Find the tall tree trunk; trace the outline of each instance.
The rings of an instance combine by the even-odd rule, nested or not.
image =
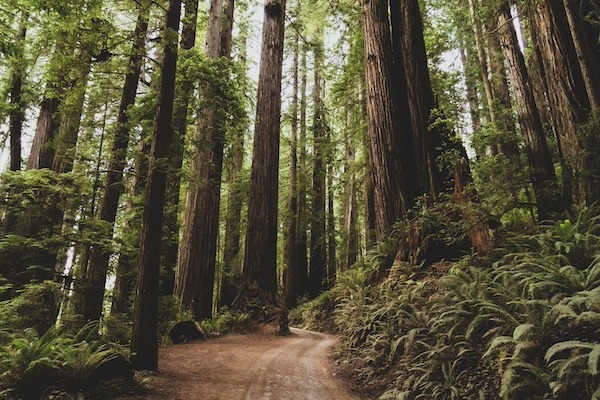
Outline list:
[[[519,48],[515,31],[512,22],[512,18],[509,6],[505,4],[501,9],[498,18],[498,22],[501,44],[507,60],[517,107],[519,121],[524,139],[530,170],[532,184],[537,198],[539,219],[547,219],[554,213],[562,211],[561,196],[558,186],[550,153],[547,145],[545,136],[528,77],[523,56]]]
[[[25,67],[17,62],[13,67],[11,79],[10,99],[11,109],[9,119],[10,151],[10,171],[16,171],[21,169],[22,157],[21,153],[22,149],[21,141],[23,122],[24,122],[25,112],[22,94],[23,78],[23,68]],[[23,48],[27,31],[26,27],[23,23],[19,30],[19,55],[18,59],[22,62]]]
[[[220,194],[225,136],[225,121],[219,119],[217,112],[218,105],[210,100],[217,89],[209,83],[204,88],[203,99],[206,104],[198,115],[196,130],[197,148],[192,162],[193,180],[187,197],[184,228],[181,249],[177,287],[177,294],[183,307],[191,311],[197,320],[212,317],[219,221]],[[230,49],[225,49],[228,54],[221,54],[221,24],[223,8],[223,0],[212,0],[206,43],[206,57],[213,59],[223,56],[229,57]]]
[[[303,282],[299,280],[297,251],[298,253],[298,212],[297,159],[298,113],[299,68],[299,42],[300,38],[298,30],[299,26],[294,31],[293,48],[292,84],[293,90],[290,111],[291,119],[290,142],[290,183],[289,218],[286,242],[286,268],[284,272],[284,298],[287,307],[292,308],[296,306],[298,297],[301,292],[300,286]],[[300,3],[298,3],[298,8],[296,12],[298,13],[300,8]],[[296,16],[296,23],[299,21]]]
[[[146,33],[148,29],[149,7],[142,7],[139,12],[136,24],[127,73],[125,77],[118,114],[106,181],[100,203],[99,214],[99,219],[107,222],[109,227],[106,240],[112,239],[118,206],[123,187],[123,173],[127,160],[127,151],[131,129],[129,125],[129,108],[135,103],[141,70],[142,59],[145,52]],[[92,249],[85,279],[86,295],[84,299],[85,304],[81,312],[85,320],[99,320],[102,314],[102,306],[111,250],[101,245],[94,245]]]
[[[312,211],[310,221],[311,230],[310,245],[310,261],[308,291],[311,297],[315,297],[323,290],[327,275],[326,205],[326,173],[327,169],[326,162],[327,132],[322,95],[322,85],[321,70],[323,66],[323,42],[322,29],[315,35],[314,56],[313,115],[313,164]]]
[[[297,250],[296,249],[298,278],[301,290],[300,295],[307,294],[309,258],[307,254],[308,248],[308,238],[307,234],[308,222],[307,189],[308,189],[307,162],[307,50],[306,45],[302,45],[300,51],[300,94],[299,115],[298,166],[298,217]]]
[[[508,141],[502,141],[495,143],[496,150],[493,152],[503,154],[509,158],[514,160],[519,157],[519,150],[515,142],[510,140],[516,133],[515,122],[512,115],[512,107],[509,88],[504,63],[504,57],[497,35],[486,35],[485,41],[487,45],[488,53],[490,58],[491,82],[494,101],[493,107],[494,123],[498,131],[504,134]],[[492,23],[488,31],[494,31],[497,27]]]
[[[474,69],[474,64],[472,60],[472,50],[463,38],[460,41],[460,55],[465,77],[465,83],[468,103],[469,105],[469,113],[473,132],[477,132],[481,131],[483,125],[482,124],[479,106],[479,97],[477,89],[477,82],[475,74],[473,73]],[[478,153],[478,158],[482,157],[484,154]]]
[[[477,17],[477,11],[475,3],[476,0],[468,0],[470,20],[473,31],[477,56],[481,78],[484,88],[486,99],[488,113],[491,122],[495,122],[494,103],[492,88],[489,77],[489,71],[483,43],[483,33]]]
[[[366,155],[367,161],[363,173],[365,182],[364,215],[365,222],[364,229],[365,247],[367,251],[377,243],[376,228],[375,193],[375,187],[373,173],[373,162],[370,153],[370,142],[368,132],[364,132],[362,138],[363,139],[361,144]],[[368,117],[366,93],[366,82],[361,82],[360,99],[362,116],[366,121]]]
[[[92,65],[92,55],[86,51],[82,49],[77,56],[78,61],[71,71],[69,71],[70,80],[67,85],[69,89],[65,96],[60,113],[60,124],[53,144],[54,150],[54,155],[52,163],[52,169],[58,173],[63,173],[72,171],[75,158],[75,154],[79,133],[89,77]]]
[[[336,244],[336,233],[335,220],[334,199],[333,174],[333,167],[331,153],[333,149],[329,149],[328,163],[327,168],[327,278],[326,282],[328,288],[332,287],[336,280],[337,267]]]
[[[409,111],[407,115],[403,115],[403,120],[410,121],[410,128],[402,133],[401,137],[406,138],[402,144],[404,149],[403,159],[408,160],[405,165],[413,167],[405,168],[404,185],[404,191],[413,192],[405,197],[407,208],[413,207],[416,196],[424,194],[433,200],[437,199],[439,194],[442,190],[442,182],[436,162],[437,152],[434,141],[439,141],[434,132],[429,132],[429,123],[431,110],[436,107],[428,71],[427,58],[423,34],[423,25],[418,0],[403,0],[391,2],[392,41],[394,46],[396,68],[403,73],[396,81],[404,83],[398,88],[398,95],[407,98],[400,101],[401,109]],[[408,151],[412,143],[413,152]]]
[[[242,172],[243,168],[244,156],[245,129],[235,133],[235,137],[232,141],[230,147],[230,159],[228,171],[228,201],[225,228],[225,241],[223,255],[223,270],[220,294],[220,306],[231,307],[237,293],[237,283],[240,279],[241,273],[240,247],[241,227],[241,215],[245,192]],[[240,45],[238,62],[243,66],[242,76],[246,77],[247,63],[247,54],[248,28],[247,13],[243,13],[244,17],[240,25],[237,40]],[[231,30],[223,28],[222,32],[221,45],[222,50],[228,42]],[[229,22],[229,14],[233,7],[233,0],[228,0],[224,11]],[[229,32],[229,36],[225,37],[224,32]]]
[[[56,94],[47,94],[41,102],[40,109],[33,141],[29,157],[27,163],[27,169],[30,170],[34,169],[51,168],[54,157],[54,152],[51,146],[51,142],[55,135],[58,128],[59,122],[58,108],[60,101]],[[54,89],[47,89],[48,93]]]
[[[571,204],[578,204],[585,201],[587,189],[581,175],[586,169],[585,162],[577,133],[577,125],[585,121],[589,111],[589,103],[586,95],[582,77],[577,62],[573,57],[574,50],[572,43],[560,26],[566,24],[566,17],[560,8],[552,6],[547,2],[541,4],[537,7],[530,6],[530,22],[532,38],[536,44],[536,50],[549,90],[547,94],[555,130],[557,137],[561,159],[565,200]]]
[[[343,271],[347,269],[357,261],[358,255],[358,221],[357,198],[356,194],[357,190],[357,186],[355,168],[355,150],[352,137],[347,133],[345,136],[345,144],[344,173],[346,184],[344,192],[344,201],[342,221],[342,231],[344,235],[344,245],[340,260],[340,270]],[[352,122],[349,114],[346,127],[348,128]]]
[[[161,285],[161,291],[163,295],[170,295],[174,293],[176,269],[178,262],[180,224],[179,220],[181,181],[181,176],[184,153],[184,145],[188,124],[188,114],[189,104],[193,94],[193,85],[188,76],[181,76],[176,88],[176,99],[174,107],[173,120],[174,137],[171,144],[168,176],[167,197],[166,203],[168,206],[165,210],[165,222],[163,232],[165,236],[163,255],[163,267]],[[196,31],[198,16],[198,0],[184,2],[185,12],[182,23],[182,28],[179,59],[185,59],[196,44]]]
[[[278,318],[280,333],[290,332],[287,323],[287,311],[278,292],[277,283],[277,227],[279,142],[281,106],[281,87],[283,52],[285,5],[285,0],[266,0],[265,5],[261,55],[257,97],[257,105],[247,230],[243,274],[239,293],[234,303],[235,309],[244,309],[251,313],[253,318],[260,320],[270,320],[274,317]]]
[[[412,145],[407,150],[399,138],[399,104],[394,83],[392,46],[388,12],[388,2],[384,0],[371,0],[363,3],[364,15],[365,48],[366,94],[369,138],[370,142],[370,157],[372,165],[372,176],[374,180],[374,188],[377,240],[383,240],[393,225],[411,205],[415,196],[410,190],[405,193],[404,178],[407,172],[402,162],[406,160],[400,150],[404,148],[411,154]]]
[[[591,49],[584,31],[582,17],[583,13],[579,2],[571,0],[562,0],[563,5],[570,30],[576,56],[582,75],[583,81],[592,111],[600,108],[600,86],[598,68],[600,68],[598,54],[594,54]]]
[[[143,220],[143,228],[140,242],[139,265],[133,323],[133,332],[131,344],[132,362],[135,369],[157,370],[158,364],[158,301],[163,213],[165,202],[166,174],[165,167],[172,135],[171,123],[172,119],[177,61],[177,41],[181,10],[181,0],[169,0],[169,5],[166,15],[164,38],[164,55],[158,103],[156,113],[154,135],[150,154],[151,160],[147,180],[147,186]]]

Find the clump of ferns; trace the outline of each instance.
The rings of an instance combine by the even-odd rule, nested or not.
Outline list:
[[[530,235],[518,235],[504,239],[504,246],[494,250],[495,257],[499,259],[503,257],[526,253],[547,256],[562,255],[563,265],[570,265],[578,269],[584,269],[588,267],[600,252],[600,208],[596,206],[582,206],[567,214],[567,218],[557,221],[546,221],[541,224],[537,233]]]
[[[560,399],[588,399],[595,400],[600,399],[600,343],[596,342],[587,342],[576,340],[558,342],[548,349],[545,356],[545,360],[552,372],[552,380],[550,384],[553,393]]]

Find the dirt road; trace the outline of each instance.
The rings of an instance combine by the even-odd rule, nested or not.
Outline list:
[[[359,398],[347,390],[340,379],[335,374],[329,355],[335,340],[333,336],[291,328],[293,334],[284,337],[267,334],[229,335],[215,339],[168,347],[161,349],[159,363],[159,374],[150,379],[150,393],[144,396],[132,397],[127,399],[164,400],[358,400]]]

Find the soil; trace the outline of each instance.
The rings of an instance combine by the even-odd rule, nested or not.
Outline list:
[[[361,398],[348,390],[337,373],[330,358],[331,349],[335,342],[335,336],[292,328],[289,336],[277,336],[274,332],[262,330],[258,332],[245,335],[233,334],[214,339],[161,348],[159,356],[159,373],[146,378],[147,393],[138,396],[119,397],[123,400],[305,400],[357,400]]]

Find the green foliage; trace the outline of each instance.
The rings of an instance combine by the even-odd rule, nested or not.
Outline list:
[[[61,388],[70,392],[74,392],[90,385],[94,378],[94,373],[98,367],[108,360],[117,357],[122,357],[126,354],[125,349],[102,340],[97,336],[98,324],[94,322],[85,326],[74,335],[69,335],[52,328],[40,337],[35,330],[29,328],[19,333],[6,333],[1,337],[0,356],[0,398],[39,398],[41,394],[52,387]]]
[[[234,312],[230,311],[226,308],[222,308],[219,312],[213,319],[206,319],[202,321],[201,325],[206,335],[211,336],[218,336],[227,333],[244,333],[250,328],[250,318],[249,314],[241,312]]]
[[[21,330],[28,328],[32,329],[40,334],[44,334],[48,330],[55,324],[59,310],[62,293],[60,284],[50,281],[43,281],[43,282],[29,284],[17,292],[17,296],[11,299],[0,302],[0,329]]]
[[[600,151],[600,144],[597,139],[600,132],[600,111],[596,110],[586,123],[578,128],[578,137],[581,142],[581,146],[584,150],[585,164],[586,168],[585,171],[581,171],[582,176],[587,184],[592,198],[587,200],[591,202],[596,202],[600,201],[600,190],[597,184],[600,174],[600,161],[597,156]],[[598,10],[600,10],[600,5],[597,5]]]
[[[59,174],[46,169],[38,170],[7,172],[0,177],[0,211],[5,214],[0,239],[0,274],[19,286],[25,284],[31,279],[52,279],[54,274],[54,263],[58,250],[72,243],[92,242],[102,228],[86,230],[86,235],[74,235],[70,229],[62,230],[64,214],[69,210],[77,210],[90,190],[88,178],[78,173]]]
[[[484,268],[473,265],[475,259],[467,258],[451,266],[443,276],[423,273],[415,274],[415,266],[404,264],[397,266],[396,279],[376,286],[369,285],[362,268],[344,273],[336,287],[292,313],[296,322],[312,328],[331,329],[341,337],[335,353],[340,365],[353,374],[353,379],[364,389],[384,399],[555,399],[560,400],[600,398],[600,343],[597,334],[600,329],[600,245],[596,237],[596,208],[582,208],[565,220],[541,226],[536,234],[528,235],[513,235],[505,239],[503,246],[493,252],[493,265]],[[331,316],[334,322],[326,325],[322,322]]]

